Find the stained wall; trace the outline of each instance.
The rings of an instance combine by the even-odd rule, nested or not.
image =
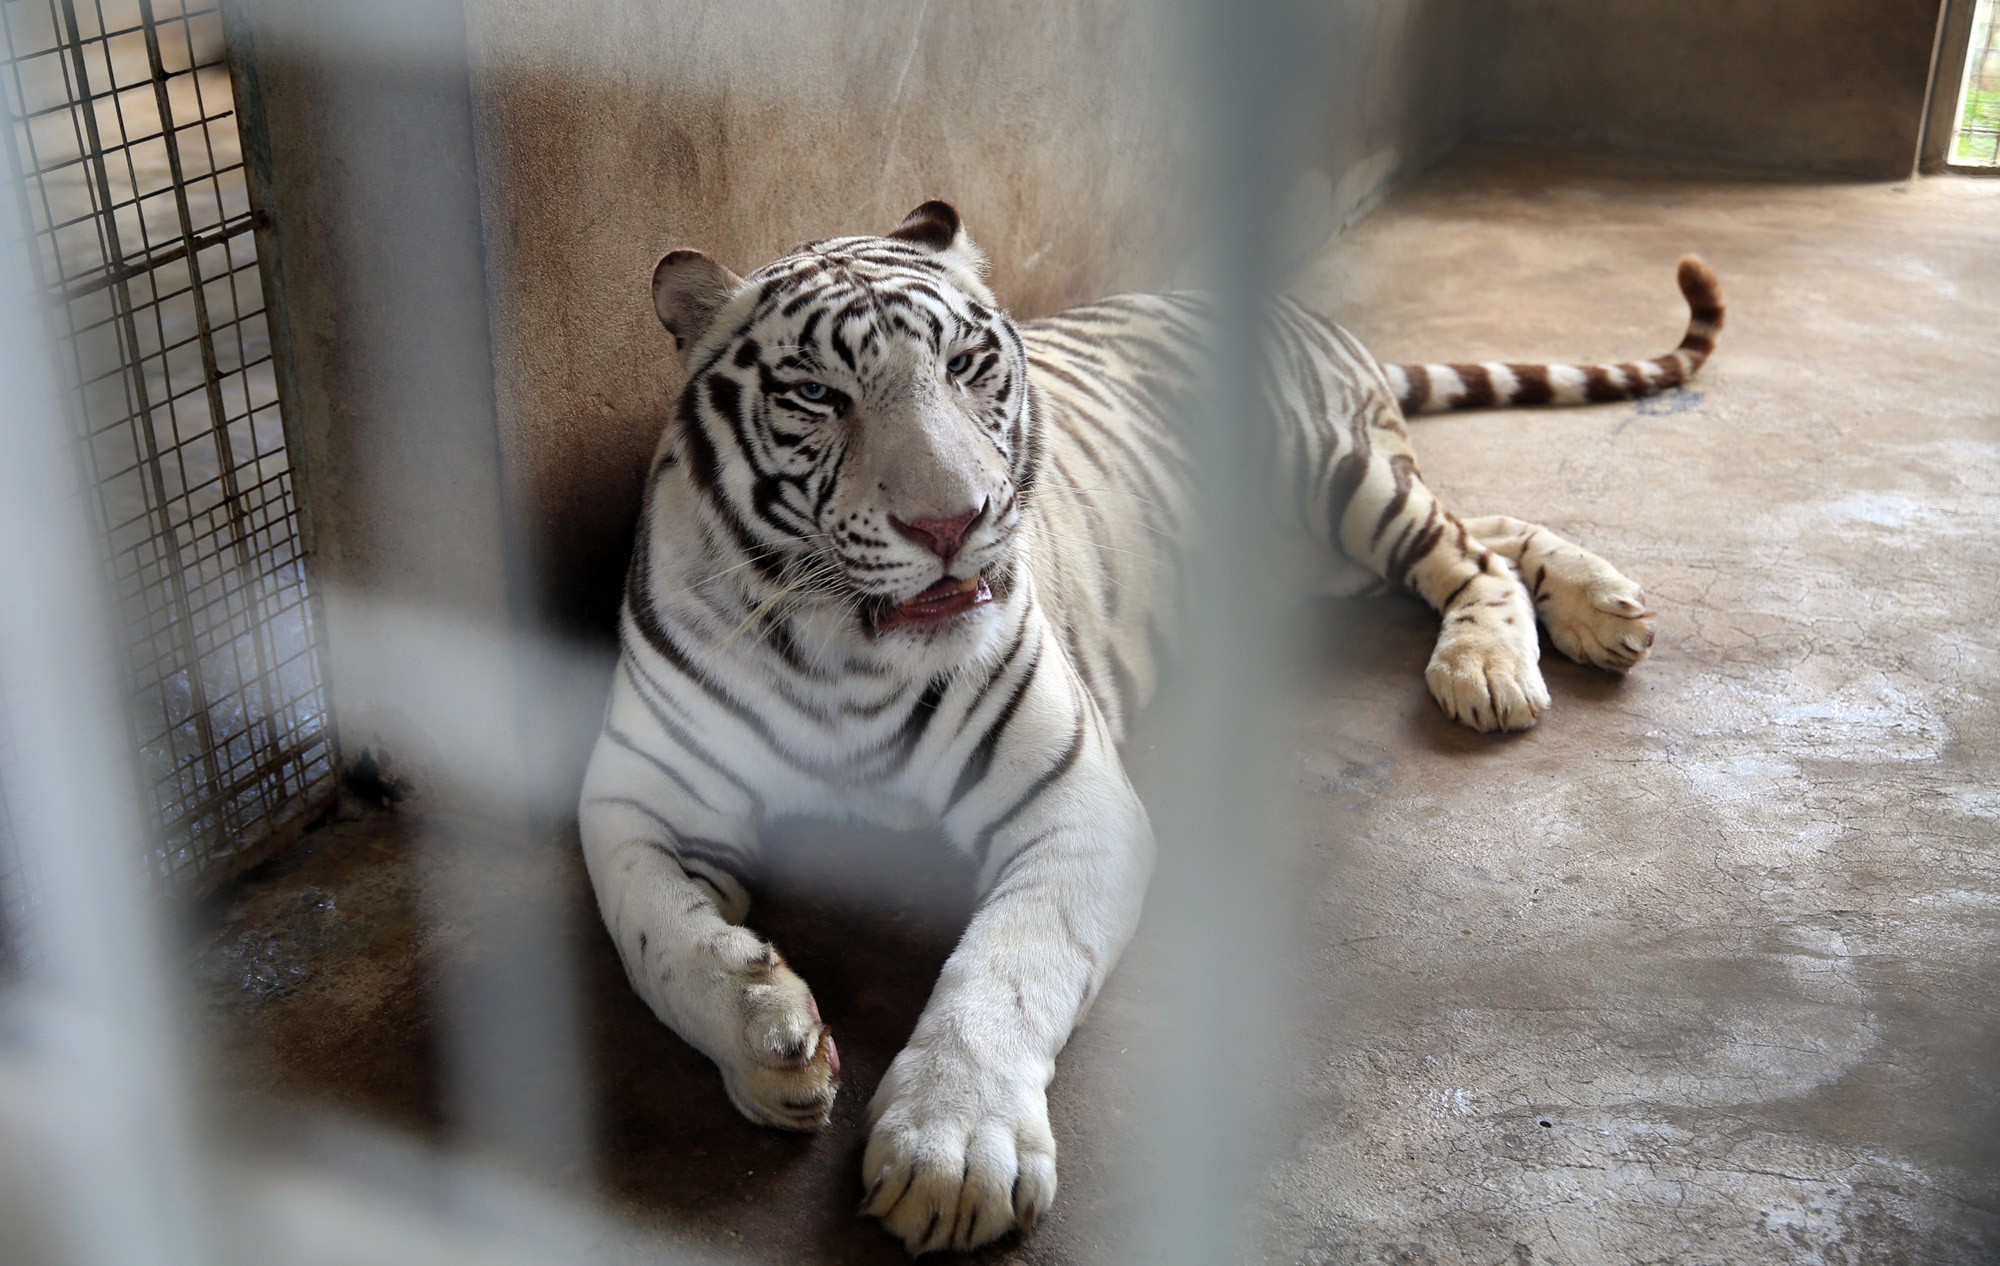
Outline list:
[[[1891,179],[1909,176],[1915,164],[1940,8],[1938,0],[1492,0],[1480,5],[1469,128],[1496,137]]]
[[[1184,58],[1188,6],[1129,0],[1023,5],[834,0],[552,3],[521,0],[346,0],[341,5],[228,0],[255,191],[271,222],[263,237],[302,493],[344,755],[410,768],[449,746],[419,717],[381,645],[380,606],[438,608],[478,627],[609,640],[647,461],[679,385],[678,366],[650,308],[649,271],[665,250],[695,245],[742,271],[812,237],[886,229],[924,198],[949,197],[992,258],[995,289],[1018,314],[1034,315],[1106,293],[1185,282],[1203,193],[1198,73]],[[1451,147],[1464,119],[1464,0],[1350,0],[1303,12],[1315,34],[1297,44],[1307,84],[1281,123],[1295,194],[1247,232],[1281,233],[1300,259],[1393,182]],[[528,699],[522,741],[540,766],[596,723]]]
[[[651,312],[647,279],[662,252],[691,245],[744,272],[803,240],[891,228],[907,209],[932,196],[953,200],[992,261],[995,290],[1017,314],[1030,316],[1108,293],[1184,281],[1200,185],[1197,95],[1174,5],[1119,0],[1060,5],[940,5],[862,0],[600,5],[589,11],[504,0],[466,0],[503,446],[552,611],[585,627],[605,627],[615,602],[642,470],[679,381],[669,342]],[[1299,194],[1272,213],[1302,252],[1395,179],[1449,148],[1462,120],[1461,77],[1449,73],[1463,0],[1362,0],[1325,10],[1294,136]]]

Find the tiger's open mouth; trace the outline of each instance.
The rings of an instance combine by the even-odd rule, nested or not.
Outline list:
[[[877,633],[898,626],[939,623],[991,602],[993,595],[984,573],[961,579],[948,576],[900,605],[881,609],[874,616],[873,623]]]

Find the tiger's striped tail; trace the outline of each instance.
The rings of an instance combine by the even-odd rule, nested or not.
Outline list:
[[[1456,409],[1526,405],[1569,405],[1626,400],[1657,394],[1682,384],[1699,370],[1713,349],[1725,315],[1719,279],[1709,266],[1690,254],[1679,261],[1678,281],[1691,313],[1685,337],[1674,351],[1647,361],[1610,364],[1420,364],[1383,366],[1389,382],[1405,415]]]

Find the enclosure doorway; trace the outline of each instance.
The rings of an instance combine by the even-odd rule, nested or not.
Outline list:
[[[1993,0],[1949,0],[1943,10],[1936,50],[1934,79],[1927,114],[1921,166],[1927,172],[1946,170],[1982,174],[2000,173],[2000,4]]]

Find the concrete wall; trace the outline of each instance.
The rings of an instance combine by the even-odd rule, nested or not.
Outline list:
[[[993,258],[996,289],[1024,316],[1113,291],[1183,280],[1200,194],[1194,110],[1198,97],[1158,0],[932,4],[919,0],[347,0],[230,0],[232,48],[261,89],[244,103],[272,264],[302,496],[311,518],[336,714],[350,757],[398,733],[399,690],[369,658],[357,602],[401,598],[501,628],[536,623],[606,635],[618,598],[642,470],[679,382],[667,339],[652,315],[646,278],[660,253],[692,244],[743,270],[811,236],[886,228],[924,197],[952,198]],[[1914,159],[1938,0],[1336,0],[1316,9],[1323,74],[1286,126],[1311,198],[1245,231],[1289,231],[1301,245],[1365,208],[1385,186],[1450,147],[1468,127],[1487,134],[1901,176]]]
[[[1341,227],[1367,213],[1390,187],[1432,163],[1460,141],[1466,130],[1471,106],[1474,15],[1480,0],[1350,0],[1336,5],[1321,87],[1321,123],[1313,140],[1333,181],[1331,219]]]
[[[742,272],[811,237],[885,230],[927,197],[952,199],[992,260],[995,289],[1017,314],[1034,315],[1122,289],[1157,287],[1184,276],[1197,159],[1190,79],[1178,63],[1170,6],[1141,0],[1022,5],[823,0],[603,4],[589,10],[510,0],[465,0],[475,87],[502,429],[510,474],[539,554],[547,606],[567,621],[603,628],[616,602],[644,462],[679,383],[668,340],[653,318],[647,284],[653,264],[668,248],[698,246]],[[1304,207],[1323,232],[1401,170],[1448,147],[1460,125],[1457,82],[1441,73],[1463,0],[1355,0],[1327,9],[1325,75],[1297,142],[1306,162],[1336,173]]]
[[[1143,4],[1113,0],[1074,6],[929,5],[872,0],[600,5],[582,22],[573,7],[467,0],[503,431],[510,473],[539,549],[550,609],[585,626],[605,627],[616,602],[644,465],[679,382],[670,342],[653,315],[648,281],[663,252],[692,245],[744,273],[803,240],[887,229],[926,197],[949,197],[993,259],[1000,294],[1029,312],[1167,274],[1181,235],[1179,208],[1166,196],[1186,162],[1187,130],[1176,125],[1164,33]]]
[[[1940,0],[1494,0],[1480,7],[1471,128],[1482,135],[1690,156],[1772,167],[1813,169],[1892,179],[1911,174],[1917,154]]]
[[[995,288],[1016,312],[1031,316],[1110,292],[1184,282],[1201,201],[1197,94],[1170,21],[1183,7],[1149,0],[1083,0],[1065,5],[927,4],[919,0],[600,0],[584,5],[535,0],[229,0],[257,192],[273,223],[261,241],[272,277],[302,498],[312,519],[312,564],[325,608],[330,688],[347,758],[370,754],[416,780],[443,740],[418,717],[400,663],[383,661],[382,603],[441,608],[481,629],[611,633],[646,463],[678,386],[678,367],[649,302],[649,272],[665,250],[694,245],[745,271],[805,239],[888,228],[926,197],[951,198],[993,260]],[[1464,0],[1347,0],[1299,10],[1317,23],[1320,72],[1286,123],[1303,198],[1246,231],[1288,232],[1297,250],[1316,243],[1393,179],[1449,148],[1462,126]],[[580,709],[528,700],[523,745],[543,754],[589,740],[602,693]]]

